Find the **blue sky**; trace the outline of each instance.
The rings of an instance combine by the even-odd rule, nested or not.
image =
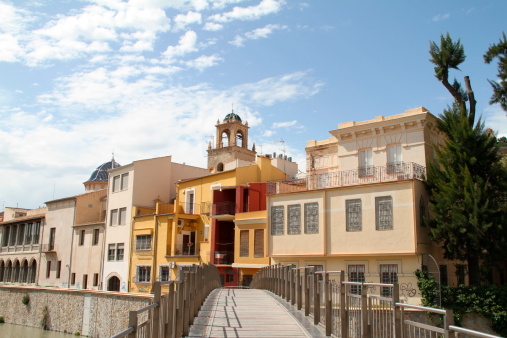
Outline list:
[[[499,107],[487,104],[492,92],[486,79],[496,79],[496,64],[485,65],[482,58],[489,45],[498,41],[506,27],[507,2],[502,0],[460,1],[224,0],[52,0],[0,1],[0,178],[0,206],[37,207],[52,199],[70,196],[84,192],[83,183],[99,164],[110,160],[112,151],[120,164],[153,157],[172,155],[175,162],[205,167],[207,143],[213,139],[216,121],[234,109],[250,127],[250,145],[255,142],[258,153],[285,152],[299,163],[301,171],[305,171],[304,150],[307,141],[327,139],[340,122],[365,120],[402,113],[408,109],[424,106],[437,116],[453,100],[434,76],[428,53],[429,43],[447,32],[463,43],[467,58],[460,71],[453,71],[451,77],[470,76],[477,101],[477,107],[488,127],[507,137],[507,116]]]

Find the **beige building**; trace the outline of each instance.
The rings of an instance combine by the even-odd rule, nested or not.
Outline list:
[[[38,284],[40,272],[41,252],[41,233],[44,229],[45,223],[46,208],[29,209],[5,207],[4,212],[4,218],[0,225],[0,282],[5,283]]]
[[[272,183],[268,198],[269,222],[269,254],[275,263],[294,264],[299,267],[314,266],[316,270],[345,271],[348,281],[384,283],[400,282],[400,295],[405,302],[418,303],[420,298],[414,273],[429,256],[436,258],[444,281],[455,282],[446,261],[442,259],[439,249],[431,245],[429,239],[429,229],[424,220],[427,215],[428,198],[423,184],[427,163],[434,158],[434,145],[441,139],[436,127],[436,118],[422,107],[389,117],[379,116],[370,121],[341,123],[328,140],[307,142],[307,175],[303,178]],[[379,293],[388,292],[387,288],[380,288]]]

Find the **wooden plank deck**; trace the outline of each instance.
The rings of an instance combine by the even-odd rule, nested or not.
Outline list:
[[[325,336],[320,334],[319,330],[309,326],[304,317],[297,316],[275,296],[264,290],[248,289],[216,289],[207,300],[191,328],[188,337],[307,337]]]

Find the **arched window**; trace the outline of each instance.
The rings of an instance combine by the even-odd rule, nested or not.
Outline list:
[[[224,169],[224,164],[222,163],[218,163],[217,166],[217,172],[222,172]]]
[[[109,277],[107,289],[109,291],[114,291],[119,292],[120,290],[120,281],[118,277],[114,276],[113,275],[110,279]]]
[[[224,130],[221,135],[221,145],[222,147],[226,147],[230,146],[230,131],[228,130]]]
[[[37,264],[37,263],[34,259],[31,263],[31,264],[28,269],[28,283],[35,283],[36,278]]]
[[[236,145],[242,147],[244,147],[244,136],[242,132],[243,131],[238,131],[236,135]]]
[[[12,262],[10,261],[7,263],[7,267],[5,271],[5,276],[4,281],[7,282],[12,282],[11,278],[12,266]]]
[[[28,264],[27,260],[24,260],[21,266],[20,275],[19,281],[22,283],[27,283],[28,273]]]
[[[0,261],[0,282],[4,282],[4,275],[5,269],[5,265],[4,261]]]
[[[16,260],[14,266],[12,276],[12,282],[19,282],[19,280],[20,264],[18,260]]]

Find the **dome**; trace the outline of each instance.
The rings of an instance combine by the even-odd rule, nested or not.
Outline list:
[[[88,181],[84,182],[107,182],[108,180],[108,171],[111,169],[117,168],[121,166],[120,164],[116,162],[113,157],[111,161],[104,163],[97,167],[91,175]]]
[[[232,112],[228,114],[227,114],[224,119],[224,121],[231,120],[235,119],[239,121],[242,121],[239,115],[238,115],[233,112]]]

